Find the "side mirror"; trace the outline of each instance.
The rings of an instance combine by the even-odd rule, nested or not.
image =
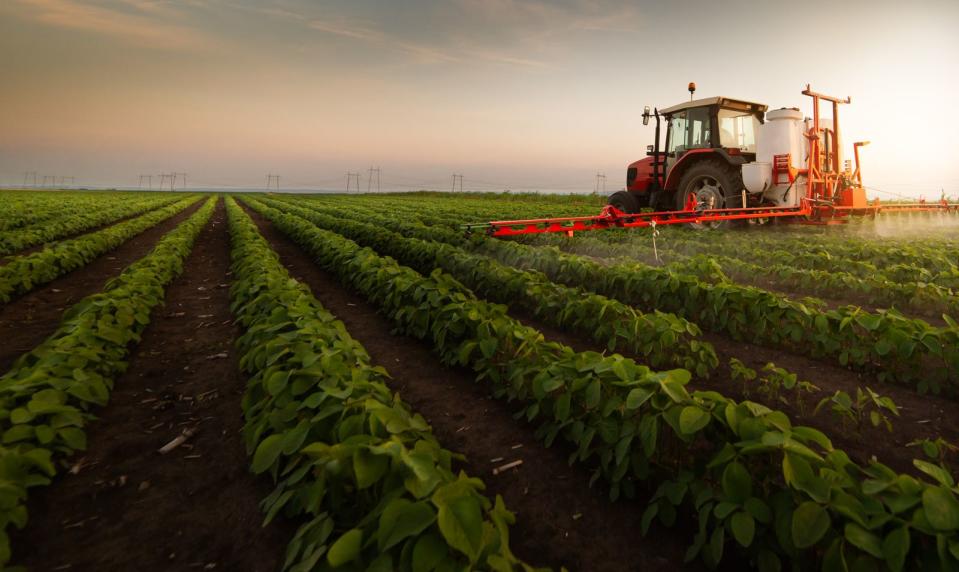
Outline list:
[[[644,107],[644,111],[642,117],[642,122],[644,126],[648,125],[650,116],[650,108],[648,105]]]

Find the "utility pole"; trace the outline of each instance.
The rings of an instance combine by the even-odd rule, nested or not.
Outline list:
[[[596,180],[594,189],[594,193],[599,195],[600,189],[605,196],[606,190],[606,175],[601,173],[596,173]]]
[[[372,165],[369,170],[368,188],[367,193],[371,192],[372,185],[374,173],[376,176],[376,182],[377,192],[380,192],[380,167],[373,168]]]
[[[350,190],[352,181],[355,180],[356,184],[356,191],[359,192],[360,188],[360,173],[358,172],[355,173],[351,172],[346,173],[347,179],[347,185],[346,192],[348,193]]]
[[[280,175],[268,174],[267,177],[267,190],[268,192],[271,188],[275,188],[278,193],[279,191],[279,185]]]
[[[459,181],[460,192],[464,191],[463,190],[463,174],[452,174],[452,187],[451,192],[455,192],[456,190],[457,181]]]

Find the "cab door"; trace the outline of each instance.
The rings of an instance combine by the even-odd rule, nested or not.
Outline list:
[[[669,118],[666,147],[666,170],[667,174],[688,150],[700,148],[712,148],[710,111],[710,107],[696,107],[674,113]]]

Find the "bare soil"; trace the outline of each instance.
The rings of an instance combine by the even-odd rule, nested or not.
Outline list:
[[[257,504],[273,490],[268,480],[256,478],[248,472],[249,462],[240,433],[242,424],[240,400],[246,381],[238,369],[233,343],[238,333],[229,308],[230,246],[222,200],[186,262],[184,272],[167,290],[165,306],[157,308],[125,374],[117,380],[111,401],[88,431],[89,449],[70,461],[79,469],[76,474],[62,473],[51,487],[34,489],[29,503],[30,524],[13,538],[14,561],[33,570],[150,571],[207,570],[278,571],[293,528],[281,520],[261,529],[263,516]],[[157,450],[187,429],[196,429],[194,437],[164,456]]]
[[[590,472],[581,466],[568,466],[568,449],[558,444],[546,449],[534,437],[534,427],[512,417],[517,407],[491,398],[483,382],[477,383],[471,371],[443,366],[427,344],[411,338],[393,335],[391,323],[367,302],[317,266],[306,253],[256,213],[248,210],[291,274],[308,285],[321,303],[343,321],[351,335],[364,345],[376,364],[386,367],[391,376],[390,386],[431,424],[440,444],[467,457],[458,467],[486,481],[488,496],[502,495],[508,507],[517,514],[517,524],[512,528],[511,545],[516,555],[535,565],[565,566],[570,569],[600,571],[697,569],[697,564],[682,565],[687,536],[683,531],[666,531],[654,526],[647,538],[641,534],[641,516],[645,505],[640,501],[609,501],[601,487],[589,489]],[[491,469],[514,460],[523,460],[523,465],[495,476]]]
[[[101,291],[107,282],[120,274],[122,270],[151,251],[163,236],[196,211],[203,202],[199,199],[196,204],[133,237],[112,251],[104,254],[83,267],[58,278],[5,305],[0,305],[0,340],[5,340],[0,346],[0,374],[9,370],[16,358],[34,348],[55,331],[65,310],[85,297]]]

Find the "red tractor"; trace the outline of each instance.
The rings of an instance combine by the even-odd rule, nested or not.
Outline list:
[[[650,114],[648,106],[643,113],[643,125],[647,124],[652,115],[656,120],[655,143],[647,147],[647,157],[628,166],[626,190],[613,193],[608,202],[625,213],[637,213],[642,208],[652,208],[657,211],[725,208],[759,206],[762,194],[747,194],[744,205],[742,164],[756,162],[756,143],[759,127],[765,120],[766,105],[723,97],[713,97],[686,102]],[[660,149],[661,120],[666,122],[665,145]],[[690,93],[694,93],[695,85],[690,84]]]

